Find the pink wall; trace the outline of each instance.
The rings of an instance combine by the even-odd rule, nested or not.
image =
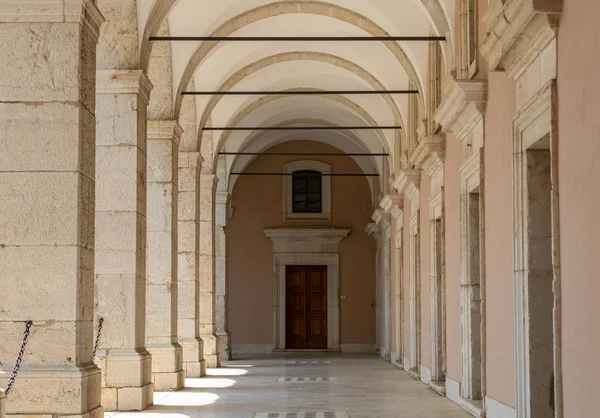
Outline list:
[[[403,242],[402,246],[403,250],[403,273],[404,295],[404,319],[405,317],[404,326],[404,357],[410,358],[410,262],[409,264],[410,256],[410,251],[409,247],[410,239],[410,226],[411,208],[409,199],[404,199],[404,208],[403,215],[404,213],[403,228]]]
[[[445,246],[446,258],[446,296],[447,376],[453,380],[460,382],[462,378],[461,373],[461,329],[460,314],[461,310],[460,301],[461,256],[460,243],[460,170],[462,163],[462,146],[452,133],[447,135],[445,170],[445,191],[446,242]]]
[[[430,310],[431,305],[429,267],[430,254],[429,247],[430,239],[429,202],[431,194],[430,178],[424,174],[421,176],[420,199],[420,256],[421,312],[421,364],[431,369],[431,319]]]
[[[282,177],[240,177],[232,196],[233,218],[228,221],[229,318],[233,344],[273,344],[273,244],[263,233],[264,228],[283,228],[308,227],[282,223],[283,186]],[[373,212],[369,185],[364,177],[334,177],[332,181],[332,224],[319,224],[311,227],[328,227],[349,228],[353,231],[340,245],[340,295],[347,298],[340,301],[340,321],[341,343],[375,343],[375,312],[370,309],[371,303],[375,301],[375,241],[364,232]],[[321,143],[305,141],[297,141],[279,145],[269,150],[275,152],[339,152],[339,150]],[[292,157],[257,157],[246,171],[267,172],[280,172],[284,164],[299,159]],[[350,157],[317,158],[332,165],[332,172],[361,173],[360,169]]]
[[[488,103],[485,128],[485,223],[486,295],[486,368],[487,396],[499,401],[511,407],[515,406],[515,329],[514,303],[512,238],[513,222],[512,147],[512,119],[516,112],[516,85],[505,73],[495,72],[489,74],[488,85]]]
[[[598,217],[600,213],[600,83],[599,75],[600,51],[598,44],[600,29],[597,18],[600,13],[600,3],[596,0],[564,0],[564,12],[561,19],[558,41],[559,165],[561,252],[563,358],[564,417],[598,416],[597,387],[597,377],[600,373],[598,358],[600,343],[600,305],[597,298],[600,293],[600,223]]]

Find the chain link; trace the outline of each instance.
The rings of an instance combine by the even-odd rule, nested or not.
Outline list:
[[[7,396],[10,392],[16,380],[20,367],[22,360],[26,347],[31,328],[34,322],[30,321],[27,321],[26,327],[23,338],[22,344],[12,372],[10,377],[8,381],[7,387],[5,392]]]
[[[100,318],[99,321],[98,325],[96,338],[93,350],[93,358],[97,357],[96,356],[100,340],[102,328],[103,326],[104,318]]]

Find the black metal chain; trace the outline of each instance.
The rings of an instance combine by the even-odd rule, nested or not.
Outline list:
[[[104,318],[100,318],[97,330],[96,338],[93,350],[93,358],[95,358],[97,353],[98,348],[101,335],[102,328],[103,326]]]
[[[31,328],[33,324],[32,320],[26,323],[26,328],[24,334],[22,344],[12,372],[10,378],[9,378],[7,387],[5,392],[7,396],[10,392],[16,380],[20,367],[22,360],[26,347]]]

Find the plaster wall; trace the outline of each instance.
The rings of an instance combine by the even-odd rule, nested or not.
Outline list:
[[[375,311],[370,308],[375,299],[375,241],[364,231],[373,211],[369,186],[364,177],[332,177],[332,223],[306,224],[283,223],[283,178],[275,176],[263,177],[244,176],[239,179],[232,194],[233,217],[228,220],[228,260],[230,297],[228,304],[232,344],[273,344],[273,243],[262,233],[265,228],[323,227],[348,228],[352,230],[349,237],[340,243],[340,295],[347,298],[340,301],[340,344],[375,344]],[[284,164],[303,158],[281,156],[263,157],[256,158],[248,167],[246,172],[281,172]],[[268,152],[340,152],[333,147],[320,143],[308,141],[295,141],[274,146]],[[360,169],[350,157],[311,157],[331,165],[334,173],[360,173]]]
[[[491,72],[488,81],[488,102],[485,123],[485,208],[486,314],[486,368],[487,396],[499,401],[511,407],[515,407],[515,300],[514,296],[512,251],[513,243],[513,232],[512,137],[512,119],[516,112],[516,85],[504,72]]]
[[[597,296],[600,292],[600,263],[598,255],[600,251],[600,224],[597,217],[600,212],[600,195],[598,185],[600,177],[600,84],[598,76],[600,65],[600,50],[597,44],[600,37],[600,28],[596,22],[600,9],[600,4],[595,0],[565,0],[558,39],[559,172],[562,297],[562,346],[564,398],[564,417],[595,416],[598,412],[595,378],[600,374],[600,365],[597,361],[600,333],[597,320],[600,313]]]
[[[462,163],[462,146],[452,133],[448,133],[446,144],[445,177],[445,186],[444,191],[446,223],[446,243],[445,247],[446,257],[446,307],[447,369],[447,377],[458,382],[462,381],[461,360],[461,258],[460,236],[461,232],[460,223],[460,167]]]
[[[431,299],[430,290],[431,286],[430,279],[430,248],[429,250],[430,240],[429,201],[431,194],[429,177],[425,174],[421,175],[420,200],[420,248],[421,306],[421,364],[431,369]]]

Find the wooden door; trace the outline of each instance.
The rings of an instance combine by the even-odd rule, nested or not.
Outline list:
[[[287,266],[286,273],[286,349],[327,349],[327,266]]]

